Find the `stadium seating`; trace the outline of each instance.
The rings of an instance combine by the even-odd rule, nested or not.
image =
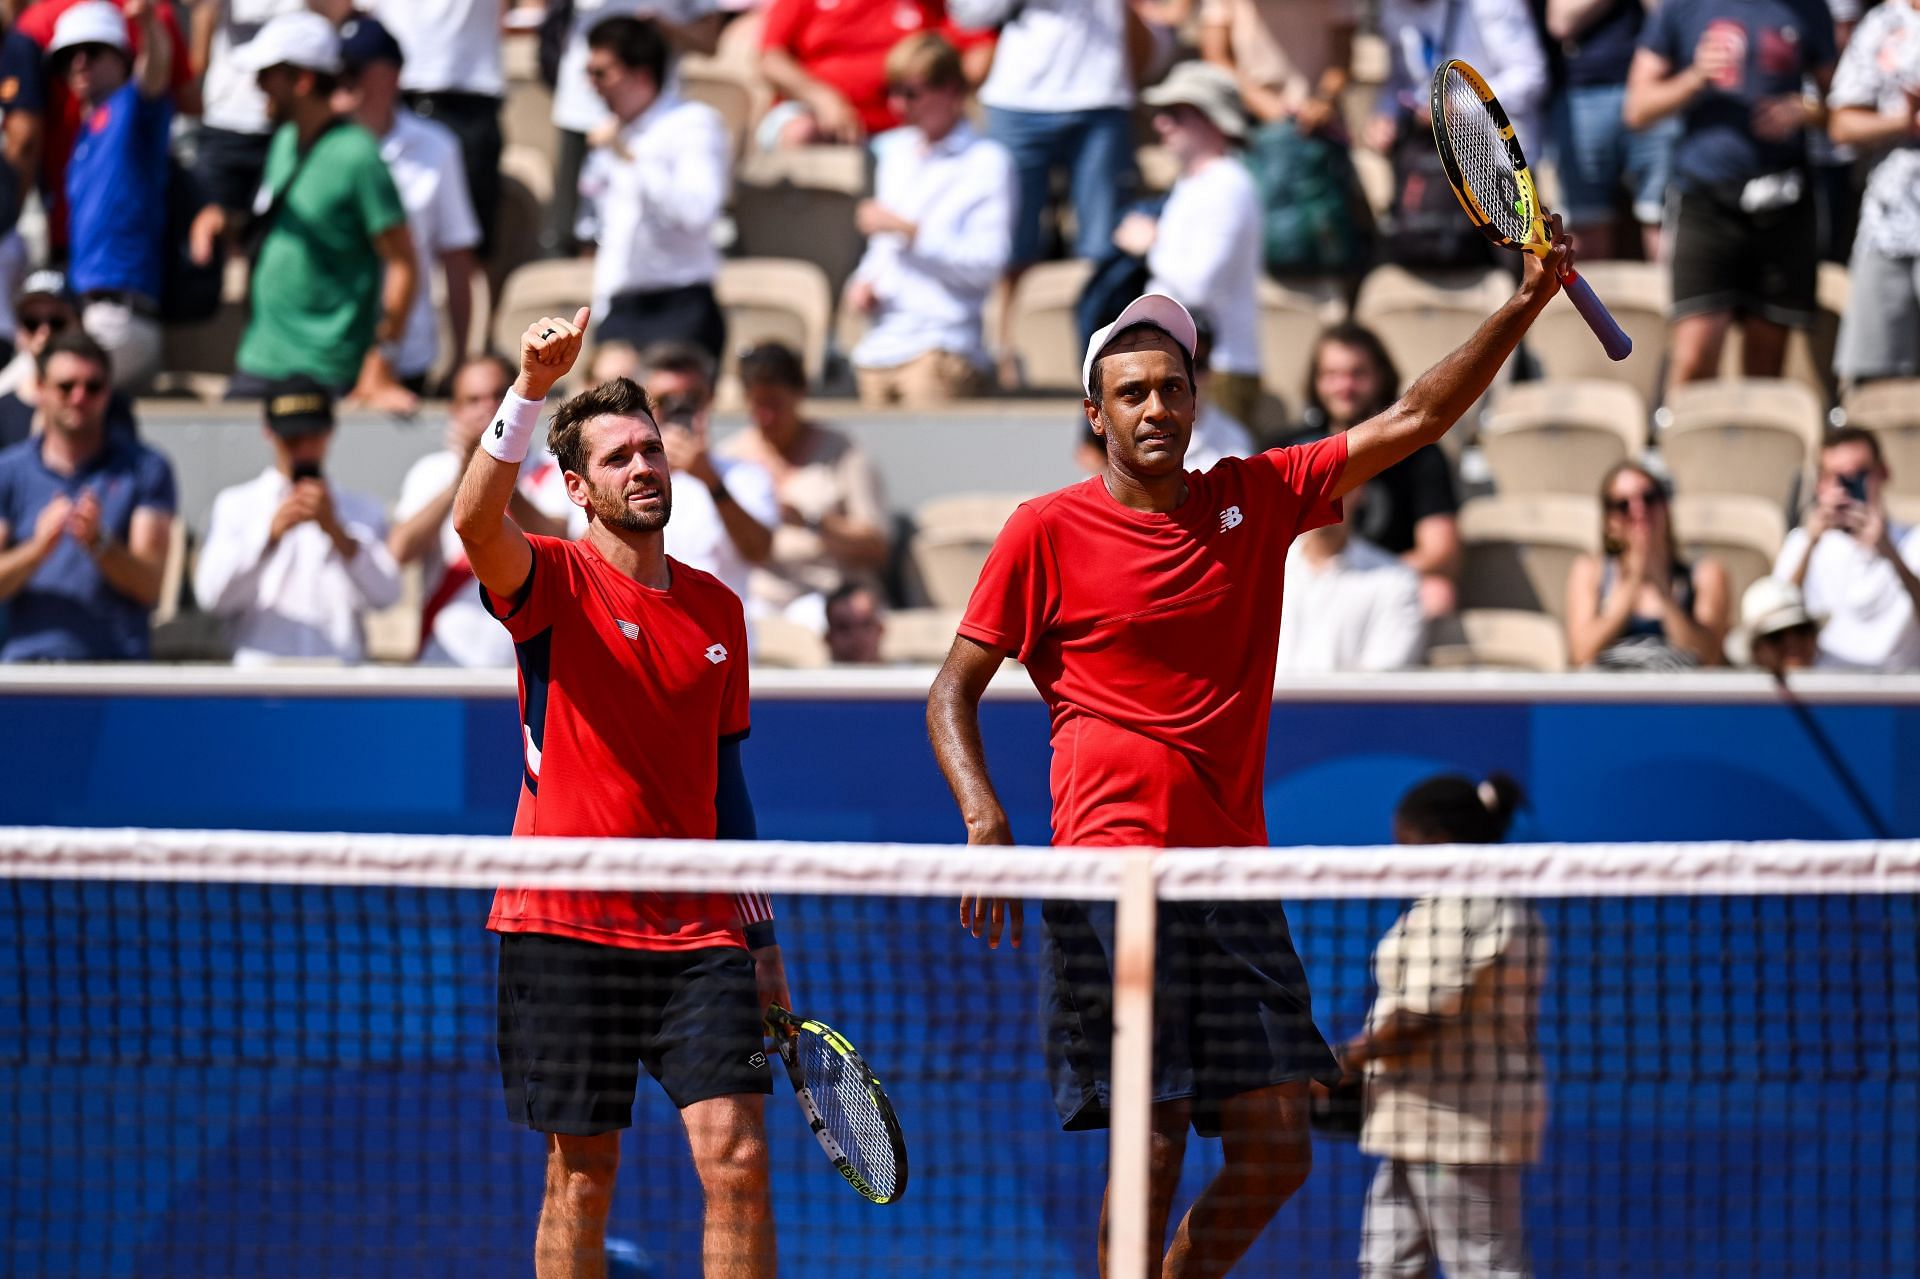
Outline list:
[[[925,502],[914,513],[915,530],[908,543],[908,557],[932,606],[953,611],[964,608],[992,543],[1015,508],[1029,496],[1025,494],[962,494]]]
[[[1428,652],[1428,665],[1438,669],[1488,669],[1557,673],[1565,670],[1568,662],[1564,630],[1560,622],[1543,613],[1499,608],[1467,609],[1442,623]]]
[[[455,352],[446,297],[446,283],[444,273],[437,265],[428,271],[428,286],[432,291],[433,304],[439,321],[437,328],[438,349],[434,365],[427,378],[430,389],[449,376],[465,356],[483,352],[491,347],[489,326],[492,294],[484,271],[475,271],[471,285],[471,317],[465,350]]]
[[[1673,525],[1683,554],[1692,559],[1709,555],[1728,571],[1731,597],[1735,610],[1748,584],[1769,573],[1788,529],[1780,504],[1745,495],[1696,494],[1681,492],[1673,499]]]
[[[574,258],[530,262],[512,273],[497,296],[491,328],[495,350],[517,353],[526,327],[542,317],[552,315],[570,317],[593,294],[593,263],[590,259]]]
[[[771,90],[747,68],[725,60],[688,53],[680,58],[677,65],[682,95],[689,100],[705,103],[719,112],[727,127],[735,159],[743,156],[754,126],[772,101]]]
[[[1287,404],[1298,405],[1309,374],[1314,340],[1323,329],[1342,321],[1346,313],[1346,285],[1337,279],[1281,283],[1263,276],[1258,290],[1261,313],[1261,359],[1263,388]]]
[[[1564,493],[1586,496],[1596,493],[1605,474],[1614,465],[1640,455],[1646,444],[1647,406],[1634,389],[1621,383],[1591,380],[1550,381],[1515,384],[1503,392],[1488,413],[1480,431],[1480,448],[1501,494]]]
[[[1080,373],[1084,349],[1073,311],[1092,271],[1093,263],[1079,259],[1039,263],[1022,273],[1012,292],[1006,340],[1022,368],[1027,389],[1081,392]],[[989,312],[987,333],[994,333],[994,315]]]
[[[881,644],[881,659],[888,663],[939,664],[944,661],[953,643],[962,614],[959,610],[924,608],[895,610],[888,614]]]
[[[1393,264],[1376,267],[1361,284],[1353,317],[1379,334],[1404,381],[1408,381],[1449,354],[1509,297],[1513,289],[1512,275],[1500,269],[1416,273]],[[1461,425],[1446,436],[1446,446],[1455,453],[1471,439],[1485,397],[1461,418]],[[1510,364],[1495,380],[1496,388],[1507,375]]]
[[[533,176],[539,169],[522,160],[527,173],[524,181],[520,173],[503,170],[501,177],[501,197],[489,260],[484,265],[494,297],[501,295],[510,276],[538,257],[546,207],[551,197],[552,176],[550,172],[542,179]],[[583,301],[591,293],[578,295]]]
[[[752,655],[754,665],[785,668],[816,668],[828,665],[828,653],[823,639],[809,627],[779,615],[755,618],[752,623]]]
[[[740,256],[805,259],[824,269],[833,295],[837,297],[861,255],[864,243],[854,223],[854,208],[869,191],[869,159],[863,147],[822,146],[749,153],[737,172],[732,203],[737,232],[735,250]]]
[[[1659,443],[1677,492],[1688,494],[1750,494],[1784,505],[1804,476],[1824,431],[1824,414],[1815,392],[1800,383],[1786,379],[1735,379],[1685,384],[1674,389],[1668,402],[1671,417]]]
[[[722,373],[723,382],[734,374],[739,351],[764,341],[780,341],[802,354],[809,381],[817,384],[822,374],[833,310],[833,298],[824,270],[810,261],[743,258],[723,260],[715,285],[716,296],[727,317],[728,341]]]
[[[1543,613],[1564,621],[1566,580],[1573,561],[1580,553],[1599,553],[1601,516],[1597,499],[1563,494],[1479,497],[1464,503],[1459,512],[1459,527],[1465,553],[1460,593],[1461,609],[1507,609]]]
[[[410,665],[419,652],[423,598],[423,578],[420,564],[403,565],[400,576],[401,596],[393,606],[367,614],[363,621],[367,661]]]
[[[1866,427],[1874,432],[1882,448],[1890,473],[1889,488],[1893,492],[1905,495],[1920,495],[1920,378],[1879,381],[1854,388],[1846,395],[1844,403],[1848,425]]]
[[[248,288],[249,264],[243,255],[235,254],[229,259],[224,274],[221,304],[212,319],[195,324],[169,324],[163,327],[161,369],[155,388],[162,393],[188,393],[205,400],[219,400],[233,371],[235,354],[248,322]]]
[[[1607,260],[1579,263],[1579,270],[1635,344],[1627,360],[1616,362],[1608,358],[1582,317],[1569,303],[1556,302],[1546,308],[1536,320],[1525,342],[1546,379],[1602,379],[1630,385],[1646,405],[1660,402],[1668,346],[1670,285],[1667,267],[1658,263]]]

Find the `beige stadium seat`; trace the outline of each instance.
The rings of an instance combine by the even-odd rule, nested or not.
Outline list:
[[[801,147],[749,154],[741,164],[733,194],[733,211],[738,238],[733,250],[740,256],[810,260],[827,274],[831,294],[837,298],[865,247],[854,223],[854,209],[869,190],[868,158],[864,147]]]
[[[1562,624],[1547,614],[1521,610],[1486,608],[1465,610],[1453,619],[1454,633],[1429,647],[1428,665],[1441,669],[1486,669],[1559,673],[1567,669],[1566,639]]]
[[[1462,609],[1492,608],[1539,612],[1564,621],[1566,579],[1573,562],[1581,554],[1599,552],[1601,513],[1597,498],[1560,494],[1478,497],[1462,505],[1458,519],[1465,552],[1460,594]]]
[[[810,381],[817,383],[823,371],[834,302],[824,271],[812,261],[744,258],[723,260],[715,285],[716,296],[727,318],[728,342],[722,380],[732,377],[739,352],[760,342],[778,341],[801,353]]]
[[[1376,219],[1385,217],[1391,207],[1395,188],[1391,159],[1384,155],[1361,146],[1355,146],[1350,153],[1361,189],[1371,211]]]
[[[1784,505],[1796,481],[1805,474],[1824,431],[1824,413],[1815,393],[1800,383],[1786,379],[1749,379],[1689,383],[1675,388],[1669,400],[1670,420],[1659,443],[1677,494],[1746,493]]]
[[[536,78],[509,81],[501,116],[502,134],[509,147],[526,147],[546,157],[550,168],[558,143],[558,134],[552,118],[552,92]],[[521,42],[508,40],[509,47]]]
[[[1029,496],[1024,494],[964,494],[930,500],[914,512],[915,529],[908,546],[909,559],[930,602],[935,608],[953,610],[964,609],[989,549],[1013,510]]]
[[[1384,265],[1370,272],[1360,287],[1353,318],[1379,335],[1396,364],[1405,385],[1450,353],[1513,293],[1513,277],[1499,269],[1417,273],[1395,265]],[[1448,434],[1448,447],[1455,452],[1470,441],[1484,399],[1462,417],[1461,426]],[[1504,369],[1493,384],[1498,387],[1506,376]]]
[[[1708,556],[1719,562],[1728,572],[1732,605],[1736,613],[1744,591],[1753,581],[1770,573],[1788,528],[1780,503],[1747,495],[1683,494],[1674,497],[1672,514],[1675,531],[1683,554],[1691,559]]]
[[[440,379],[450,376],[462,358],[488,350],[491,343],[490,317],[491,295],[485,272],[476,271],[471,282],[471,317],[466,350],[455,353],[446,300],[445,274],[437,265],[428,272],[434,307],[438,318],[437,331],[438,351],[428,381],[430,387],[437,385]],[[517,346],[509,354],[517,358]]]
[[[1920,496],[1908,494],[1895,494],[1889,493],[1885,500],[1889,517],[1895,522],[1911,526],[1920,525]]]
[[[1662,388],[1670,330],[1666,313],[1671,295],[1668,268],[1658,263],[1606,260],[1579,263],[1579,270],[1632,341],[1635,349],[1624,362],[1609,359],[1585,321],[1568,301],[1554,301],[1537,318],[1525,341],[1548,379],[1605,379],[1630,385],[1648,405],[1657,404]]]
[[[1094,267],[1090,261],[1075,259],[1035,264],[1020,276],[1009,305],[1008,341],[1014,355],[1019,359],[1027,388],[1081,392],[1080,373],[1084,349],[1075,318],[1075,307]]]
[[[1550,381],[1515,384],[1501,394],[1480,427],[1479,444],[1500,494],[1547,493],[1594,495],[1609,468],[1640,454],[1646,445],[1647,408],[1635,389],[1620,383],[1590,380]]]
[[[494,349],[510,354],[518,352],[525,329],[537,319],[551,315],[570,317],[591,299],[593,291],[593,263],[586,259],[554,259],[527,263],[509,275],[497,293],[491,328]]]
[[[1283,284],[1264,275],[1257,284],[1261,315],[1261,378],[1263,387],[1286,404],[1299,404],[1308,377],[1314,341],[1321,331],[1344,320],[1347,311],[1345,285],[1338,280],[1302,281]]]
[[[170,622],[180,614],[182,597],[186,582],[189,551],[189,539],[186,519],[176,513],[170,524],[168,543],[157,604],[150,614],[150,624],[157,628]]]
[[[735,158],[740,157],[755,125],[771,101],[771,91],[746,68],[714,57],[688,54],[678,59],[677,68],[684,97],[713,107],[725,121]]]
[[[751,622],[751,646],[754,665],[787,668],[817,668],[829,665],[829,656],[824,640],[809,627],[784,617],[775,615],[756,618]]]
[[[1846,422],[1851,426],[1860,426],[1872,430],[1878,439],[1890,472],[1889,491],[1902,494],[1920,495],[1920,378],[1877,381],[1853,388],[1845,397]]]
[[[197,323],[163,325],[161,373],[155,383],[157,392],[189,393],[206,400],[220,400],[234,367],[234,358],[249,319],[248,290],[249,264],[243,255],[233,254],[225,266],[220,307],[210,319]]]
[[[884,662],[938,665],[944,661],[953,643],[962,614],[956,609],[916,608],[893,611],[887,614],[881,646],[881,657]]]
[[[503,150],[501,161],[501,174],[514,178],[543,206],[551,202],[554,185],[554,161],[551,155],[523,144],[508,143]]]
[[[419,653],[424,591],[421,565],[415,563],[401,567],[401,598],[391,607],[368,614],[364,622],[367,661],[392,664],[412,664]]]
[[[1814,329],[1790,333],[1781,375],[1813,391],[1823,410],[1837,401],[1837,386],[1833,366],[1840,317],[1844,314],[1851,289],[1848,268],[1837,263],[1821,262],[1817,280],[1817,314]],[[1737,324],[1730,328],[1723,350],[1721,377],[1731,379],[1743,376],[1741,331]]]

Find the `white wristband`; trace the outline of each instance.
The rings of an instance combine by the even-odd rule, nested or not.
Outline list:
[[[514,465],[522,463],[527,456],[545,401],[528,401],[509,389],[493,421],[482,435],[480,443],[482,448],[499,461]]]

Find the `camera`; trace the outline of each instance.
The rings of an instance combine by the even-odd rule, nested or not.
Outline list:
[[[1864,505],[1867,500],[1866,486],[1867,474],[1864,470],[1838,476],[1840,485],[1850,500],[1854,503]]]
[[[290,480],[296,484],[304,480],[319,480],[323,478],[321,464],[314,460],[300,460],[293,463],[290,470]]]

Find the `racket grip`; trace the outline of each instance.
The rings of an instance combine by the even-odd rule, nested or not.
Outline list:
[[[1562,282],[1567,296],[1595,334],[1609,358],[1617,362],[1625,359],[1632,351],[1632,340],[1621,328],[1587,282],[1575,272],[1570,271]]]

